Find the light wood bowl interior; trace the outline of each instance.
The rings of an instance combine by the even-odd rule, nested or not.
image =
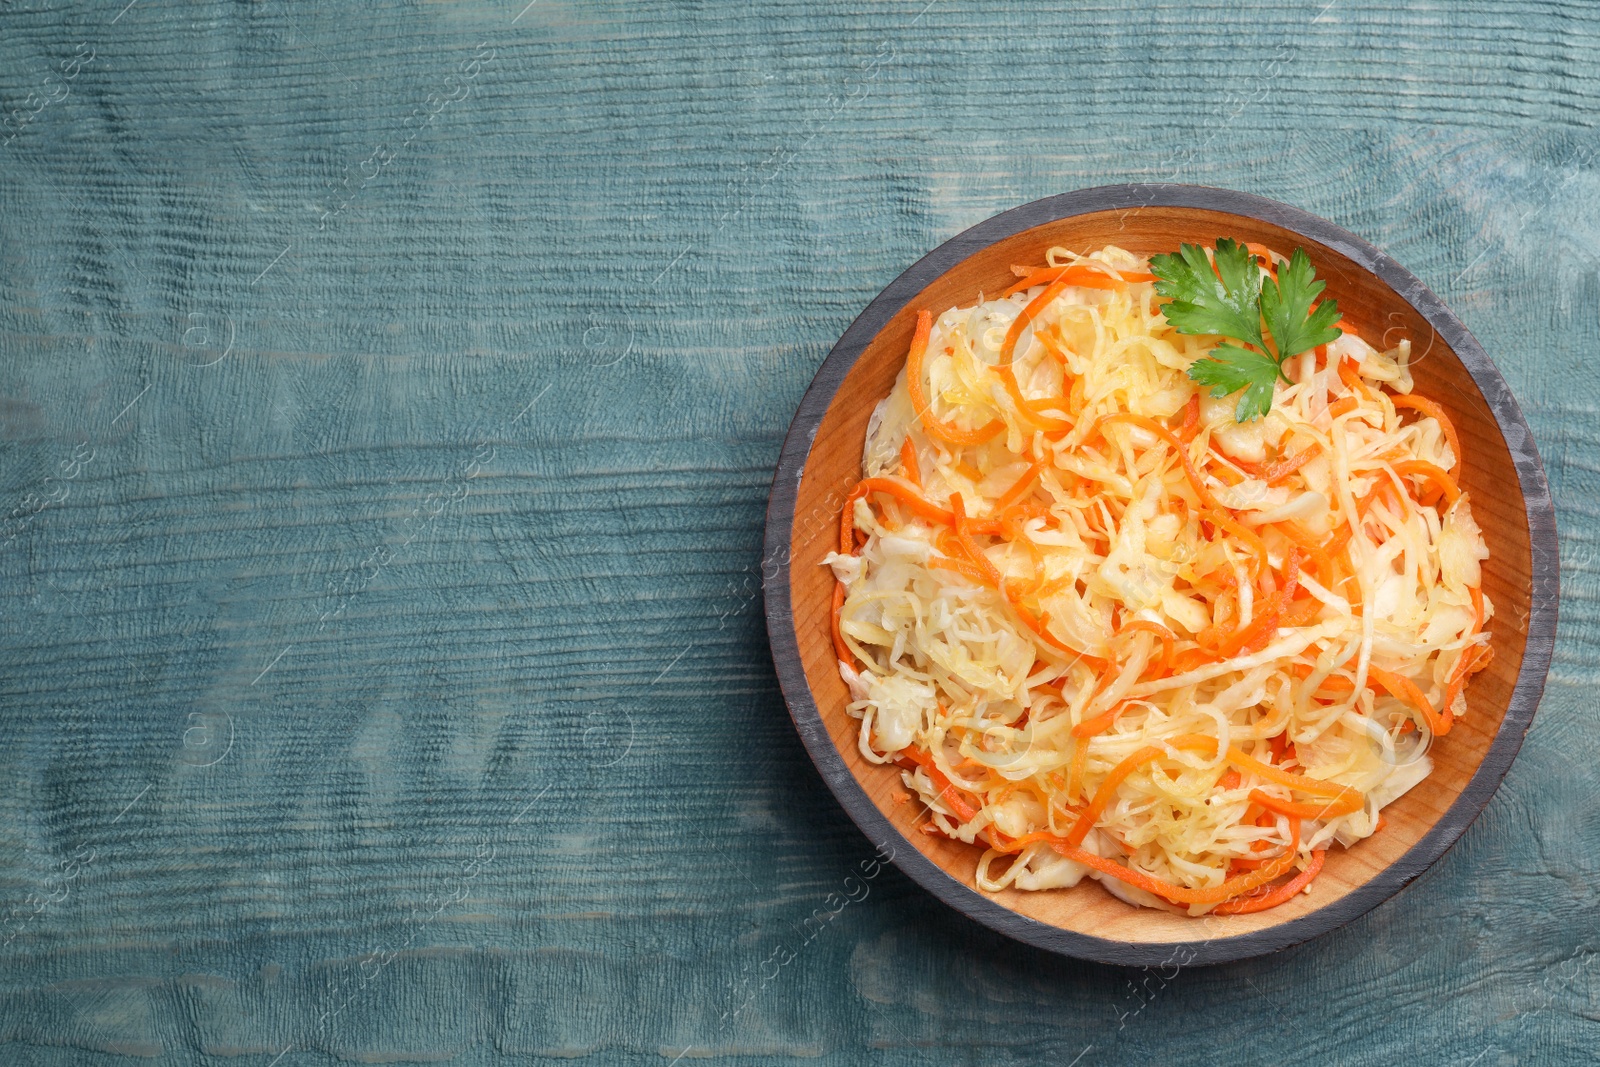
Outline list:
[[[1412,848],[1460,796],[1500,729],[1523,660],[1532,586],[1529,527],[1514,460],[1487,402],[1458,356],[1415,308],[1375,275],[1335,250],[1282,227],[1250,217],[1190,208],[1151,207],[1080,215],[1041,225],[979,250],[931,283],[876,334],[844,379],[818,428],[799,483],[790,546],[789,589],[801,660],[818,712],[841,757],[879,812],[927,859],[970,888],[981,849],[920,833],[921,805],[893,803],[892,794],[901,790],[898,770],[864,762],[856,748],[857,721],[845,714],[846,694],[828,637],[833,575],[820,561],[837,542],[839,502],[858,479],[867,420],[904,364],[918,308],[939,312],[1000,292],[1013,281],[1010,264],[1040,264],[1051,245],[1086,253],[1111,243],[1141,254],[1175,250],[1181,240],[1211,245],[1219,236],[1263,243],[1285,253],[1304,246],[1347,320],[1379,348],[1409,335],[1417,392],[1440,403],[1453,419],[1463,442],[1462,486],[1470,495],[1492,555],[1484,567],[1484,590],[1494,605],[1492,663],[1468,687],[1469,714],[1431,749],[1436,766],[1428,779],[1386,810],[1387,828],[1349,850],[1334,847],[1311,893],[1265,913],[1200,919],[1127,906],[1090,879],[1070,890],[983,894],[1004,907],[1060,929],[1120,942],[1180,943],[1234,936],[1293,921],[1352,894]]]

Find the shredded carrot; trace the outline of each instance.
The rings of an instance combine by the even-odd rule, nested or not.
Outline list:
[[[1016,519],[1008,516],[1002,519],[1006,543],[1010,545],[1021,545],[1029,557],[1034,573],[1034,579],[1028,583],[1023,595],[1033,595],[1037,589],[1045,581],[1045,565],[1042,551],[1036,543],[1028,536]]]
[[[952,469],[975,484],[982,483],[984,475],[964,459],[958,459],[951,464]]]
[[[1210,662],[1214,662],[1216,658],[1212,653],[1203,648],[1193,648],[1177,654],[1172,662],[1171,673],[1175,675],[1184,673]]]
[[[1093,717],[1073,726],[1070,732],[1073,737],[1080,738],[1089,738],[1103,733],[1113,725],[1117,716],[1127,708],[1127,702],[1123,701],[1097,716]]]
[[[1449,446],[1454,460],[1448,473],[1453,477],[1457,477],[1462,461],[1462,454],[1460,440],[1453,424],[1441,406],[1432,400],[1412,394],[1395,394],[1388,397],[1397,409],[1408,408],[1435,419],[1439,424]]]
[[[1285,566],[1285,586],[1268,597],[1249,625],[1239,628],[1216,644],[1216,652],[1224,658],[1248,651],[1257,651],[1267,643],[1280,625],[1282,613],[1297,589],[1300,566],[1300,549],[1296,545],[1291,551]]]
[[[921,476],[915,446],[909,434],[903,443],[900,454],[902,471],[902,475],[915,486],[921,489]]]
[[[1035,286],[1060,282],[1063,288],[1071,286],[1109,290],[1120,289],[1131,283],[1155,281],[1154,276],[1145,272],[1121,271],[1081,264],[1062,267],[1029,268],[1013,266],[1012,271],[1020,279],[1002,294],[1007,297]]]
[[[1004,511],[1023,496],[1028,491],[1043,469],[1043,461],[1035,460],[1019,478],[997,501],[994,510],[998,512]]]
[[[968,558],[986,575],[986,583],[997,590],[1001,588],[1003,579],[986,555],[973,539],[969,528],[963,498],[958,494],[954,494],[950,501],[954,520],[953,524],[957,541],[966,552]]]
[[[1338,373],[1340,379],[1349,389],[1369,398],[1377,395],[1362,381],[1359,371],[1359,366],[1354,360],[1347,356],[1339,362]]]
[[[1087,761],[1088,742],[1085,737],[1075,740],[1072,757],[1069,763],[1065,795],[1069,803],[1075,803],[1084,792],[1084,784]]]
[[[1226,758],[1244,773],[1250,773],[1270,782],[1317,795],[1346,800],[1353,797],[1359,800],[1356,807],[1360,807],[1361,793],[1353,788],[1292,773],[1254,759],[1240,751],[1237,747],[1230,747]]]
[[[1346,396],[1328,405],[1327,412],[1330,417],[1335,419],[1359,407],[1359,399],[1352,396]]]
[[[1417,476],[1431,482],[1441,490],[1449,505],[1453,505],[1460,495],[1460,491],[1454,479],[1446,472],[1434,464],[1421,460],[1407,460],[1393,464],[1393,468],[1396,473],[1403,476]]]
[[[929,501],[909,485],[889,477],[866,478],[859,482],[846,501],[844,527],[848,531],[853,531],[853,508],[855,500],[873,492],[881,492],[894,496],[909,507],[913,513],[934,524],[949,526],[954,522],[953,514]],[[853,546],[844,540],[841,547],[842,552],[849,552]]]
[[[1269,890],[1235,898],[1224,902],[1213,909],[1211,914],[1224,915],[1246,914],[1267,910],[1285,903],[1304,890],[1319,874],[1324,864],[1325,850],[1314,850],[1306,868],[1290,880]]]
[[[1119,413],[1103,417],[1096,423],[1096,428],[1101,428],[1108,424],[1123,423],[1138,426],[1159,437],[1174,449],[1183,465],[1186,476],[1203,506],[1221,512],[1222,506],[1204,485],[1189,456],[1187,448],[1167,429],[1148,417],[1130,413]]]
[[[854,668],[854,657],[842,638],[841,625],[841,610],[845,601],[846,591],[844,585],[836,579],[832,602],[831,617],[831,629],[834,648],[839,662]]]
[[[1225,880],[1221,885],[1207,889],[1189,889],[1167,883],[1134,869],[1096,855],[1080,847],[1062,843],[1052,845],[1057,853],[1146,891],[1180,904],[1213,904],[1231,899],[1276,879],[1292,867],[1298,853],[1299,833],[1299,820],[1291,820],[1292,842],[1282,855],[1268,862],[1254,872]]]
[[[1018,415],[1025,421],[1042,430],[1068,430],[1074,424],[1069,420],[1042,415],[1037,409],[1038,403],[1023,396],[1013,369],[1014,349],[1023,332],[1033,321],[1071,282],[1057,279],[1023,309],[1012,322],[1005,335],[1000,348],[999,359],[994,368],[1011,400]],[[1064,409],[1067,403],[1064,397],[1058,404]]]
[[[1283,614],[1280,620],[1280,626],[1292,628],[1305,626],[1317,619],[1321,612],[1323,607],[1322,603],[1313,597],[1295,599],[1290,606]]]
[[[1380,480],[1357,505],[1357,514],[1352,521],[1342,523],[1339,529],[1330,536],[1325,550],[1334,555],[1343,550],[1353,533],[1354,527],[1363,521],[1368,510],[1390,486],[1387,481]]]
[[[1277,260],[1274,253],[1265,245],[1254,242],[1246,242],[1246,248],[1252,255],[1262,261],[1262,265],[1268,268],[1275,279],[1277,275]]]
[[[1435,711],[1425,696],[1415,684],[1403,676],[1369,665],[1368,670],[1369,677],[1398,699],[1410,704],[1421,714],[1435,736],[1443,736],[1449,732],[1453,724],[1453,717],[1447,708],[1441,712]]]
[[[1464,650],[1451,675],[1444,698],[1441,713],[1448,716],[1453,720],[1453,710],[1456,700],[1469,677],[1485,668],[1493,657],[1493,647],[1489,645],[1474,645]]]
[[[1271,811],[1307,819],[1319,819],[1347,814],[1361,809],[1363,802],[1358,793],[1343,797],[1320,804],[1285,801],[1257,789],[1248,794],[1252,801]]]
[[[1056,341],[1042,331],[1036,331],[1035,336],[1050,357],[1059,364],[1064,374],[1067,373],[1068,360],[1066,354]]]
[[[938,768],[932,756],[914,747],[903,749],[900,755],[920,766],[933,784],[939,795],[951,809],[962,823],[971,822],[977,815],[977,811],[970,805],[953,784]]]
[[[1116,765],[1104,780],[1096,794],[1066,837],[1067,843],[1079,846],[1104,810],[1116,789],[1131,773],[1150,760],[1167,754],[1167,747],[1148,745],[1140,748]],[[1167,741],[1167,745],[1174,749],[1210,749],[1214,754],[1216,747],[1216,739],[1200,735],[1184,735]],[[1230,749],[1230,757],[1235,750]]]
[[[1159,638],[1164,646],[1160,666],[1164,669],[1170,669],[1175,651],[1176,637],[1171,630],[1161,624],[1146,620],[1136,620],[1125,625],[1117,632],[1116,636],[1137,632],[1148,632]]]
[[[1196,392],[1190,396],[1184,410],[1184,418],[1176,437],[1185,445],[1190,444],[1198,431],[1198,424],[1200,401],[1200,394]]]
[[[1327,538],[1313,534],[1302,524],[1296,520],[1284,520],[1270,525],[1302,550],[1316,566],[1319,581],[1325,588],[1332,589],[1337,582],[1337,572],[1333,558],[1323,546]]]
[[[1261,479],[1267,483],[1271,484],[1298,470],[1321,452],[1321,443],[1314,442],[1293,456],[1282,459],[1270,467],[1266,468],[1260,475]]]
[[[1245,543],[1251,550],[1254,556],[1251,572],[1253,576],[1261,576],[1270,570],[1269,554],[1265,544],[1257,533],[1234,519],[1219,508],[1203,512],[1202,518],[1231,533]]]

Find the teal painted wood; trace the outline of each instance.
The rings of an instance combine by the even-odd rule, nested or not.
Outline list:
[[[431,1062],[784,1062],[1200,1064],[1334,1058],[1346,1064],[1588,1063],[1600,1039],[1599,746],[1600,514],[1600,186],[1595,170],[1600,8],[1576,3],[1122,4],[687,5],[573,2],[349,5],[0,2],[0,418],[0,1062],[26,1064]],[[1496,359],[1533,423],[1561,510],[1565,605],[1552,683],[1520,759],[1482,819],[1424,880],[1348,929],[1273,958],[1216,969],[1121,972],[1025,951],[951,914],[872,855],[815,777],[782,710],[759,618],[757,559],[768,480],[788,418],[822,356],[857,311],[909,262],[959,229],[1022,201],[1087,185],[1163,178],[1235,187],[1299,204],[1377,242],[1447,299]]]

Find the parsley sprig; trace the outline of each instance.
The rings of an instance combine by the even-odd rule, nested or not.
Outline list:
[[[1281,369],[1285,360],[1340,337],[1342,331],[1333,325],[1341,317],[1335,299],[1314,303],[1324,289],[1305,251],[1297,247],[1288,262],[1279,266],[1277,280],[1262,274],[1246,247],[1225,237],[1216,243],[1213,260],[1200,245],[1182,244],[1179,253],[1151,256],[1156,292],[1170,301],[1162,308],[1166,318],[1179,333],[1227,337],[1245,346],[1224,342],[1189,367],[1189,378],[1211,388],[1211,396],[1219,398],[1243,391],[1235,410],[1236,422],[1246,422],[1270,412],[1276,380],[1293,383]]]

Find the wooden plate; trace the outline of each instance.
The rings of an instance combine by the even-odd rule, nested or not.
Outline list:
[[[1231,191],[1183,185],[1131,185],[1089,189],[1033,202],[986,221],[943,244],[892,282],[845,332],[810,385],[786,438],[768,506],[764,565],[766,613],[776,668],[795,726],[822,776],[859,827],[910,876],[958,911],[1020,941],[1068,955],[1129,966],[1224,962],[1275,951],[1343,925],[1399,891],[1442,855],[1486,805],[1520,747],[1543,689],[1557,624],[1558,560],[1554,512],[1545,474],[1526,423],[1502,376],[1470,333],[1419,280],[1376,248],[1323,219],[1271,200]],[[820,561],[836,542],[841,503],[858,480],[867,420],[905,362],[917,310],[967,305],[1012,283],[1011,263],[1038,264],[1052,244],[1087,253],[1111,243],[1141,254],[1175,250],[1180,241],[1210,244],[1223,235],[1287,251],[1304,246],[1348,320],[1368,338],[1411,336],[1416,390],[1446,407],[1463,440],[1462,487],[1470,493],[1492,556],[1484,565],[1484,588],[1495,604],[1492,665],[1470,684],[1470,713],[1431,750],[1436,766],[1428,779],[1385,810],[1387,828],[1350,849],[1333,848],[1311,893],[1264,913],[1198,919],[1124,905],[1091,879],[1068,891],[980,893],[972,882],[980,848],[917,833],[917,805],[892,803],[900,772],[862,760],[828,633],[833,577]]]

